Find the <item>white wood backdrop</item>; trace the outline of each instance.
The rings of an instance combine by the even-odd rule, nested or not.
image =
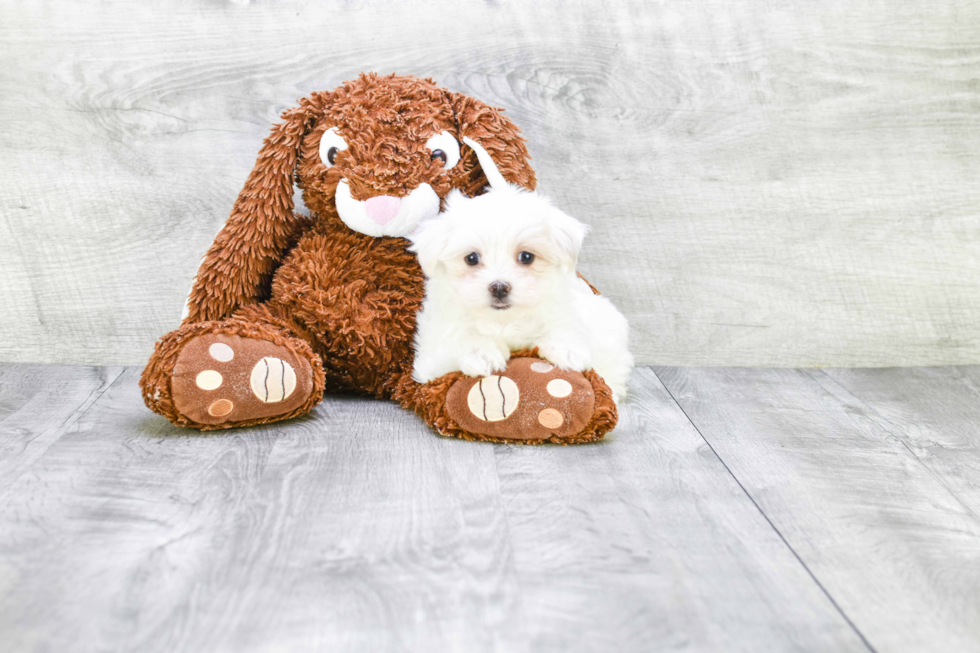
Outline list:
[[[330,88],[364,70],[428,75],[449,88],[506,108],[527,134],[542,188],[573,214],[594,225],[580,269],[627,312],[635,328],[634,348],[641,364],[840,366],[980,363],[980,2],[958,0],[895,2],[784,0],[669,2],[472,2],[417,0],[367,4],[339,1],[239,3],[195,0],[53,2],[0,0],[0,361],[143,363],[155,338],[177,325],[185,292],[200,258],[227,214],[265,134],[282,109],[313,90]]]

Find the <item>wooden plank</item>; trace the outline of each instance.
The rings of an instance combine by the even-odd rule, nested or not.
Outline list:
[[[17,485],[0,507],[0,629],[10,650],[260,651],[265,650],[395,650],[404,645],[415,650],[483,650],[484,643],[515,637],[503,618],[510,615],[505,599],[515,595],[505,521],[499,505],[492,447],[439,439],[410,414],[391,403],[345,398],[329,398],[309,417],[282,425],[202,435],[174,428],[142,407],[135,384],[138,370],[129,370]]]
[[[0,364],[0,497],[4,494],[31,465],[79,419],[116,380],[122,372],[122,368],[22,365]]]
[[[310,417],[281,425],[210,434],[188,434],[141,408],[134,369],[126,371],[0,502],[0,626],[7,650],[269,651],[274,650],[376,651],[779,650],[868,650],[646,369],[640,370],[621,426],[608,442],[588,447],[507,447],[440,439],[394,404],[347,398],[328,398]]]
[[[591,446],[560,448],[499,447],[495,450],[521,593],[521,610],[529,651],[595,650],[600,651],[820,651],[867,650],[864,644],[755,507],[649,369],[637,369],[620,427],[604,442]]]
[[[0,363],[0,424],[7,417],[18,410],[31,400],[37,393],[42,391],[51,383],[52,375],[42,372],[48,367],[35,365],[10,363]],[[75,368],[64,366],[63,370],[71,370]]]
[[[162,650],[257,651],[282,650],[363,651],[460,651],[521,650],[521,618],[507,522],[500,500],[492,446],[438,438],[414,416],[392,403],[364,399],[328,398],[317,410],[316,418],[301,429],[284,428],[251,501],[239,518],[232,538],[239,544],[213,563],[213,582],[202,588],[207,604],[190,616],[178,638]]]
[[[640,363],[724,365],[906,365],[980,362],[980,242],[974,235],[980,203],[980,120],[975,85],[980,57],[980,4],[966,0],[869,3],[856,0],[760,2],[647,3],[566,1],[467,3],[433,0],[363,5],[337,0],[254,3],[100,0],[84,3],[0,1],[0,275],[8,292],[0,320],[0,357],[6,360],[143,364],[156,338],[176,325],[189,281],[251,168],[262,139],[281,110],[312,90],[328,89],[364,70],[430,75],[449,88],[507,108],[526,134],[543,189],[565,209],[594,226],[580,261],[583,274],[621,305],[633,324]]]
[[[842,400],[861,404],[861,409],[908,448],[922,464],[976,516],[980,517],[980,368],[970,366],[929,368],[826,370],[822,372],[829,380],[823,384],[829,391],[842,393]],[[818,379],[821,372],[813,372]]]
[[[237,508],[250,497],[278,434],[277,428],[252,429],[209,435],[175,428],[143,407],[136,384],[140,370],[130,368],[97,401],[0,500],[0,626],[6,651],[185,650],[167,646],[197,610],[202,591],[216,572],[213,562],[238,544],[231,536],[237,519],[247,519]],[[302,430],[302,422],[289,427]]]
[[[870,416],[867,407],[828,391],[806,370],[656,368],[656,372],[687,415],[779,532],[876,651],[972,651],[980,647],[980,545],[980,520],[898,440]]]

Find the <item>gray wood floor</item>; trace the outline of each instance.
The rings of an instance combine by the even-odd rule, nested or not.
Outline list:
[[[978,651],[980,643],[980,367],[849,370],[639,368],[619,429],[603,443],[576,447],[498,446],[440,439],[394,404],[347,398],[328,398],[309,417],[286,424],[204,435],[176,429],[143,407],[136,384],[138,369],[0,364],[0,639],[3,651],[747,651]]]

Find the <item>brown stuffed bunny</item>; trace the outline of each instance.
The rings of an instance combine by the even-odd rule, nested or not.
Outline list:
[[[535,180],[519,130],[495,108],[413,77],[366,74],[329,92],[314,93],[286,112],[266,140],[230,216],[202,262],[190,294],[184,323],[159,341],[140,381],[146,405],[176,424],[206,430],[273,422],[304,414],[320,401],[324,392],[350,392],[399,401],[443,435],[479,440],[570,443],[597,440],[614,427],[618,416],[608,387],[594,372],[578,373],[560,370],[527,351],[515,352],[505,373],[480,380],[456,372],[421,386],[411,379],[412,339],[425,283],[406,236],[423,220],[438,214],[441,199],[456,187],[473,197],[488,183],[474,151],[459,144],[468,136],[490,152],[506,180],[533,189]],[[294,178],[312,215],[308,218],[293,213]],[[574,390],[561,398],[547,394],[549,380],[566,379]]]

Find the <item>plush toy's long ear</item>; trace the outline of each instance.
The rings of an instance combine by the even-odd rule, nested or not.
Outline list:
[[[309,117],[308,107],[303,106],[283,112],[281,123],[275,125],[260,150],[256,163],[235,203],[231,214],[203,259],[188,297],[184,323],[226,318],[240,306],[265,300],[271,294],[271,276],[305,224],[293,212],[293,180],[298,151]]]
[[[507,181],[531,190],[536,186],[535,174],[529,163],[530,158],[525,145],[525,141],[516,125],[502,114],[502,109],[495,108],[465,95],[449,93],[451,103],[458,128],[457,140],[462,143],[465,136],[480,144],[488,151],[500,172]],[[471,151],[463,156],[468,159],[464,164],[469,166],[471,183],[465,184],[473,190],[477,190],[487,183],[482,172],[476,163],[476,154]]]

